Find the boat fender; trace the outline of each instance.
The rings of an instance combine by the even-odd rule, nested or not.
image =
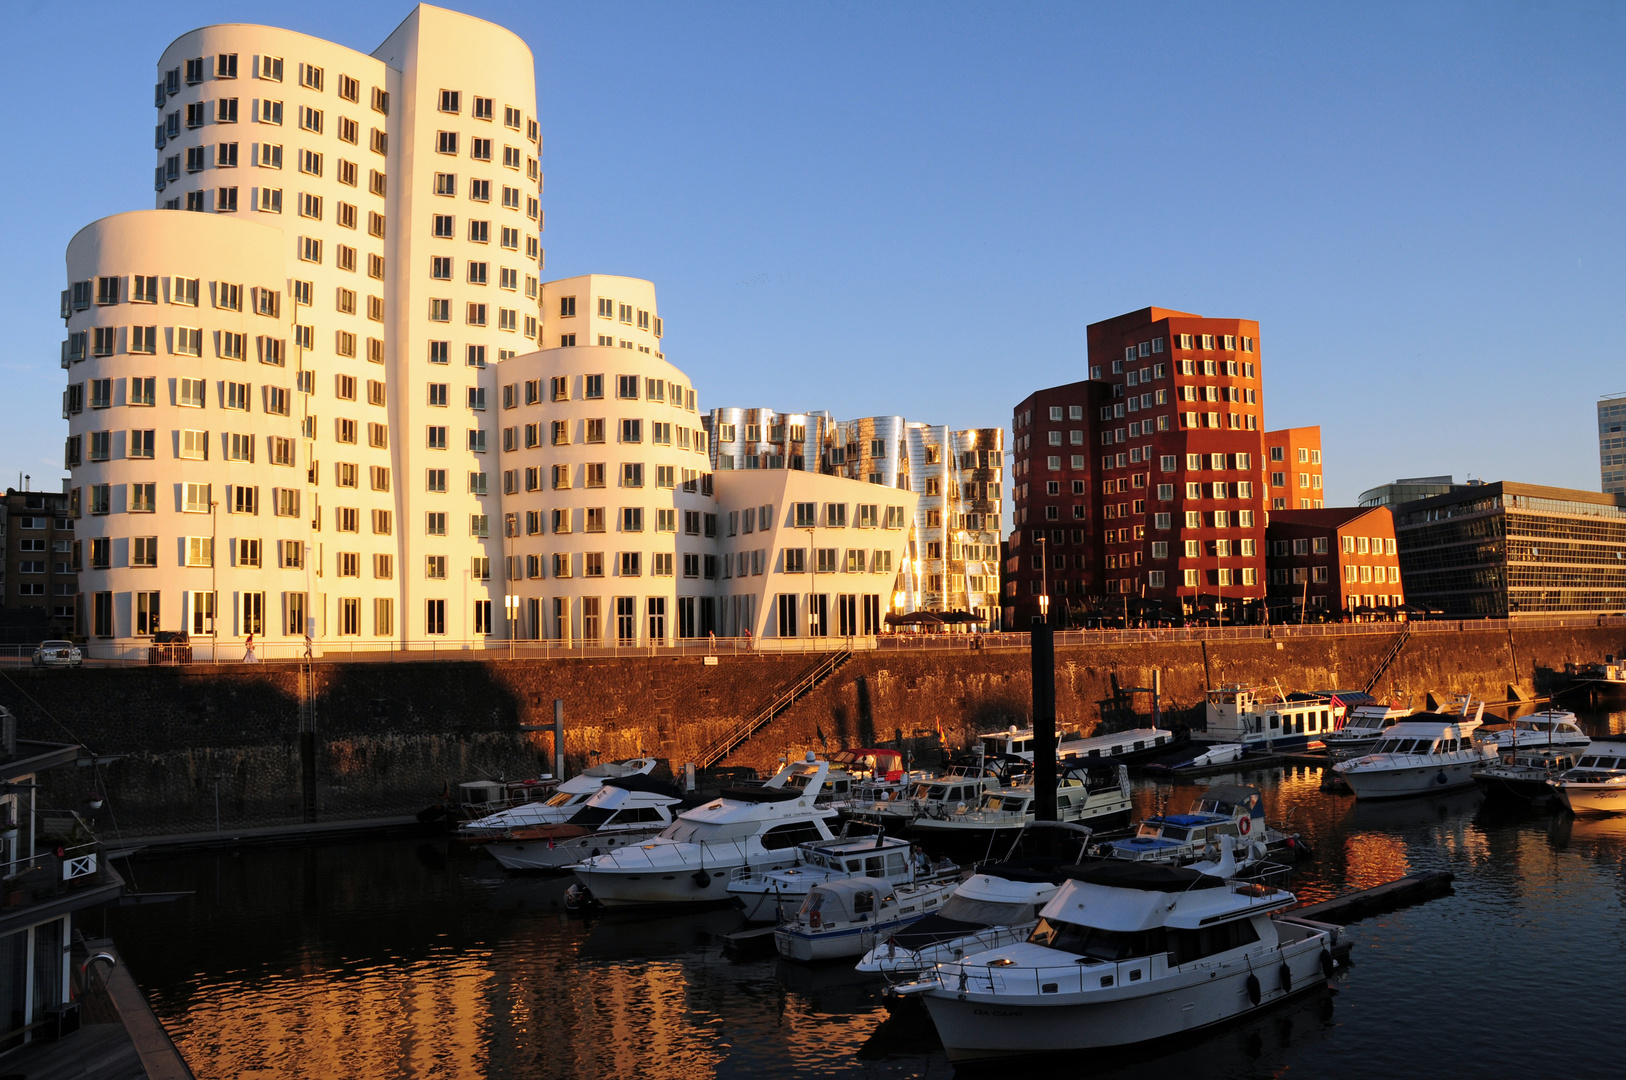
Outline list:
[[[1291,989],[1291,973],[1289,965],[1285,961],[1280,965],[1279,972],[1281,989],[1284,995],[1290,993]]]
[[[1261,999],[1261,987],[1257,975],[1250,973],[1247,978],[1246,983],[1246,990],[1251,1004],[1257,1006]]]
[[[1436,774],[1436,783],[1443,785],[1448,783],[1448,779],[1443,770]]]
[[[1310,859],[1314,857],[1314,850],[1312,845],[1301,837],[1295,839],[1295,850],[1299,859]]]
[[[600,855],[600,850],[596,846],[592,851],[592,857],[596,857]],[[701,886],[704,887],[704,885]]]
[[[1327,950],[1323,950],[1320,955],[1321,968],[1324,975],[1329,978],[1334,974],[1335,966],[1335,962],[1331,952]]]
[[[703,867],[695,872],[693,879],[697,887],[703,889],[708,887],[712,879],[710,875]]]

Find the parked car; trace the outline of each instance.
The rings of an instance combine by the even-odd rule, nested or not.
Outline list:
[[[179,631],[156,631],[148,651],[148,665],[187,664],[192,662],[192,653],[188,633]]]
[[[70,641],[62,640],[46,640],[33,652],[32,663],[34,667],[80,667],[83,659],[81,650]]]

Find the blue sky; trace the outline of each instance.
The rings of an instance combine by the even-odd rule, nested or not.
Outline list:
[[[888,413],[957,426],[1008,425],[1012,405],[1033,389],[1083,377],[1087,323],[1150,304],[1259,320],[1267,424],[1323,426],[1329,505],[1397,476],[1448,473],[1597,489],[1594,400],[1626,389],[1622,180],[1626,175],[1626,7],[1618,4],[1295,5],[1227,4],[476,4],[450,5],[513,28],[535,51],[545,149],[548,276],[616,272],[656,281],[670,359],[692,376],[704,406],[824,407],[843,417]],[[158,55],[205,10],[91,3],[13,6],[0,50],[14,90],[4,98],[11,197],[4,211],[5,394],[0,399],[0,480],[56,487],[62,474],[57,302],[67,239],[97,216],[151,206],[151,91]],[[209,20],[275,23],[370,51],[411,8],[406,3],[228,3],[207,8]]]

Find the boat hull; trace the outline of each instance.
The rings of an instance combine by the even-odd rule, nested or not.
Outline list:
[[[733,897],[727,890],[731,871],[748,864],[746,859],[736,856],[731,859],[706,860],[704,867],[697,861],[691,864],[661,864],[636,868],[575,867],[573,873],[596,902],[609,910],[660,906],[692,906],[730,903]],[[752,872],[763,872],[788,868],[796,863],[794,848],[773,852],[773,857],[750,862]],[[705,876],[704,884],[699,875],[703,869]]]
[[[484,846],[500,865],[511,871],[547,871],[562,872],[585,859],[600,855],[625,845],[641,843],[659,832],[664,825],[654,828],[591,834],[550,843],[547,839],[486,842]]]
[[[1605,815],[1626,813],[1626,785],[1617,784],[1607,785],[1588,785],[1566,784],[1557,788],[1558,799],[1572,812],[1578,815]]]
[[[920,914],[872,924],[859,925],[824,931],[815,931],[781,925],[774,934],[776,948],[783,958],[801,962],[816,962],[858,958],[864,956],[879,937],[907,926],[925,916]]]
[[[746,921],[753,923],[774,923],[795,913],[807,898],[808,890],[796,892],[766,890],[758,888],[747,891],[735,889],[729,892],[742,907]]]
[[[1484,760],[1476,759],[1379,770],[1337,770],[1359,800],[1402,798],[1449,791],[1475,784],[1473,773],[1484,766]]]
[[[951,1063],[980,1062],[1109,1048],[1123,1049],[1236,1021],[1296,996],[1325,988],[1319,939],[1287,946],[1251,968],[1243,958],[1226,963],[1211,979],[1209,967],[1136,986],[1129,984],[1122,996],[1088,995],[1091,1000],[1046,1002],[1039,995],[1016,998],[936,987],[922,995]],[[1252,1002],[1246,980],[1255,973],[1261,986],[1258,1005]],[[1289,986],[1282,988],[1279,969],[1283,962],[1290,968]]]
[[[1523,778],[1483,772],[1474,774],[1474,780],[1487,797],[1519,802],[1531,802],[1544,801],[1554,797],[1554,791],[1544,778]]]

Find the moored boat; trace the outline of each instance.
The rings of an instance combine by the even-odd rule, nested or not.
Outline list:
[[[1101,844],[1096,854],[1113,859],[1181,865],[1217,856],[1224,836],[1234,837],[1241,846],[1240,858],[1246,866],[1261,862],[1268,853],[1292,859],[1309,856],[1310,848],[1299,835],[1271,826],[1265,819],[1261,789],[1246,785],[1219,785],[1204,791],[1193,808],[1186,813],[1154,815],[1141,822],[1134,836]]]
[[[743,866],[731,872],[726,891],[741,903],[747,922],[776,922],[796,912],[815,885],[859,876],[880,884],[900,886],[924,879],[958,878],[959,867],[946,861],[936,865],[907,840],[878,833],[871,835],[837,837],[831,841],[808,842],[797,847],[795,864],[781,869],[757,870]]]
[[[917,817],[908,828],[910,836],[961,847],[973,845],[984,851],[988,845],[1015,836],[1036,818],[1034,788],[1029,784],[987,793],[976,807]],[[1096,828],[1112,822],[1126,821],[1131,809],[1131,788],[1126,766],[1119,764],[1116,769],[1065,768],[1058,780],[1056,799],[1056,820]]]
[[[1057,822],[1029,822],[1001,862],[985,865],[966,877],[938,910],[904,928],[880,936],[856,966],[858,971],[891,975],[909,975],[930,969],[937,963],[1024,940],[1037,922],[1038,911],[1067,880],[1063,869],[1082,860],[1093,833],[1087,827]]]
[[[724,903],[731,899],[727,890],[730,872],[745,865],[760,871],[794,865],[797,844],[832,840],[824,810],[814,805],[828,773],[828,762],[816,760],[810,751],[807,761],[788,764],[762,786],[724,789],[720,797],[682,813],[668,828],[647,841],[584,860],[572,868],[588,900],[608,908]]]
[[[471,841],[477,841],[512,829],[545,824],[562,824],[586,804],[589,799],[611,778],[635,775],[650,775],[659,763],[655,758],[638,758],[619,762],[606,762],[592,766],[576,776],[560,783],[549,798],[539,801],[526,801],[469,822],[459,830],[459,838]]]
[[[1207,692],[1205,739],[1223,743],[1240,743],[1250,748],[1269,748],[1273,750],[1300,749],[1334,731],[1342,724],[1346,711],[1343,697],[1352,694],[1322,693],[1286,693],[1276,688],[1246,686],[1233,684]]]
[[[1480,702],[1472,717],[1467,716],[1471,703],[1464,697],[1459,715],[1427,714],[1394,724],[1366,755],[1335,763],[1331,769],[1344,779],[1358,799],[1383,799],[1442,792],[1475,784],[1473,774],[1498,760],[1495,746],[1473,738],[1481,722],[1484,705]]]
[[[610,778],[564,823],[517,827],[477,840],[504,868],[513,871],[566,869],[582,860],[654,836],[672,823],[673,809],[683,798],[673,785],[639,774]]]
[[[1503,798],[1526,802],[1545,802],[1557,796],[1549,781],[1576,766],[1577,756],[1573,750],[1533,747],[1518,750],[1502,749],[1498,761],[1472,773],[1474,781],[1488,797]]]
[[[1575,714],[1566,710],[1551,708],[1514,719],[1510,727],[1501,731],[1482,733],[1482,741],[1495,744],[1499,750],[1514,748],[1522,749],[1549,748],[1566,749],[1578,753],[1583,752],[1591,741],[1581,728]]]
[[[1331,732],[1322,733],[1320,738],[1330,755],[1335,759],[1357,756],[1368,751],[1389,727],[1411,715],[1410,710],[1398,704],[1369,700],[1348,710],[1343,723]]]
[[[938,909],[958,885],[957,879],[929,878],[897,884],[866,877],[851,877],[814,885],[794,915],[778,924],[774,934],[776,948],[784,959],[809,962],[861,957],[879,937],[909,925]]]
[[[895,988],[897,994],[923,999],[951,1062],[957,1063],[1132,1046],[1229,1022],[1323,984],[1332,969],[1336,929],[1294,921],[1282,914],[1297,901],[1291,892],[1255,883],[1235,882],[1187,868],[1120,862],[1102,862],[1072,869],[1070,879],[1044,907],[1029,940],[942,963],[918,981]]]
[[[1578,815],[1594,815],[1626,813],[1626,735],[1610,735],[1594,739],[1575,767],[1561,774],[1550,782],[1563,806]]]

